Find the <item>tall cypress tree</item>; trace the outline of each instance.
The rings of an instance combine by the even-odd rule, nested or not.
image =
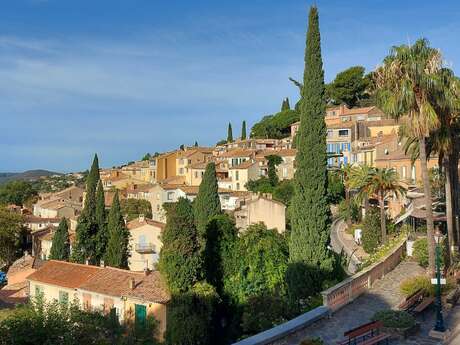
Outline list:
[[[95,236],[95,257],[97,262],[103,259],[106,249],[108,238],[107,224],[106,221],[107,218],[105,206],[105,197],[102,182],[100,180],[97,186],[96,197],[96,211],[95,215],[97,226],[97,232]]]
[[[230,122],[228,125],[228,127],[227,142],[229,143],[233,142],[232,126]]]
[[[198,143],[199,142],[195,141],[194,146],[197,147],[198,147]]]
[[[246,125],[246,121],[243,121],[242,126],[241,140],[245,140],[247,137]]]
[[[68,261],[70,254],[70,242],[69,238],[68,225],[66,219],[62,218],[52,240],[52,245],[50,251],[49,259],[59,260],[63,260]]]
[[[83,263],[85,260],[89,260],[93,263],[96,263],[96,259],[95,254],[96,250],[95,241],[95,236],[97,232],[98,226],[96,218],[96,190],[98,182],[100,179],[98,158],[97,154],[95,154],[92,165],[86,180],[86,195],[83,209],[78,219],[78,223],[76,231],[76,240],[74,248],[72,252],[72,261]]]
[[[221,205],[218,193],[218,184],[216,176],[216,168],[214,162],[207,163],[206,169],[201,182],[197,196],[193,203],[195,222],[200,238],[202,248],[204,249],[207,224],[211,218],[221,213]]]
[[[290,105],[288,97],[284,98],[286,99],[283,99],[282,105],[281,107],[281,111],[290,110]]]
[[[291,267],[297,267],[297,272],[293,272],[294,284],[301,284],[305,285],[308,281],[304,274],[311,275],[312,271],[320,274],[315,281],[320,283],[321,278],[332,270],[333,258],[327,247],[329,243],[330,227],[330,211],[327,199],[327,159],[325,113],[326,107],[324,78],[320,42],[319,21],[317,8],[313,6],[310,10],[305,55],[304,87],[302,88],[301,103],[301,126],[297,136],[296,171],[294,181],[294,192],[292,203],[290,254]],[[301,267],[306,268],[302,272]]]
[[[129,231],[126,227],[122,214],[119,200],[118,191],[115,194],[108,218],[108,231],[109,235],[106,252],[104,258],[105,264],[112,267],[124,268],[128,268],[129,248],[129,241],[130,235]]]
[[[195,283],[199,281],[203,274],[203,256],[202,256],[193,214],[193,209],[190,201],[184,198],[180,198],[177,203],[171,205],[167,212],[167,221],[162,238],[163,244],[160,255],[159,270],[165,278],[170,289],[171,293],[180,293],[188,291],[192,288]]]

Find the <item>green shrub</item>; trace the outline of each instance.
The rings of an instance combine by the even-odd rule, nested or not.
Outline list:
[[[344,199],[338,203],[338,211],[339,217],[343,219],[348,222],[357,222],[359,219],[359,205],[353,200],[348,200]]]
[[[434,285],[432,285],[428,276],[420,275],[403,280],[400,285],[400,290],[403,295],[407,296],[411,295],[420,289],[422,289],[425,295],[434,295]]]
[[[427,238],[422,238],[415,241],[413,249],[413,256],[420,266],[424,267],[424,268],[428,267],[429,263],[428,248],[427,242]],[[442,244],[441,247],[442,249],[442,253],[440,257],[441,261],[441,266],[443,265],[445,256],[446,256],[446,249],[444,244]]]
[[[367,211],[367,213],[363,223],[362,236],[362,241],[363,249],[368,253],[374,253],[381,242],[381,238],[380,219],[379,210],[372,208]]]
[[[384,326],[384,327],[393,328],[403,329],[413,327],[415,324],[415,320],[413,316],[408,313],[404,311],[388,310],[383,310],[376,312],[372,318],[373,321],[382,321]]]

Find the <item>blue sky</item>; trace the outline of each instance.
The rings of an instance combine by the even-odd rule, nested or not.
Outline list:
[[[232,122],[235,135],[239,133],[242,120],[246,120],[250,126],[264,115],[274,113],[279,109],[282,98],[288,96],[293,104],[298,97],[297,89],[288,81],[288,77],[302,78],[307,14],[311,1],[289,0],[243,0],[223,1],[201,0],[2,0],[0,11],[0,171],[18,171],[41,168],[64,172],[87,169],[95,151],[99,154],[101,165],[107,167],[140,158],[145,152],[165,151],[198,141],[202,145],[211,145],[225,137],[228,120]],[[441,49],[448,64],[458,73],[460,61],[459,26],[460,4],[455,1],[334,1],[316,0],[320,15],[323,55],[326,81],[333,79],[336,73],[350,66],[362,65],[371,70],[380,63],[392,45],[411,42],[422,36],[428,38],[432,45]]]

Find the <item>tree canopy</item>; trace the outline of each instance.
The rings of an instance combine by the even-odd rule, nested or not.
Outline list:
[[[22,215],[16,213],[9,210],[5,207],[0,206],[0,268],[4,265],[9,265],[15,260],[18,254],[21,244],[21,236],[23,228],[23,224],[24,220]]]
[[[364,67],[360,66],[353,66],[337,74],[334,80],[326,86],[326,98],[328,103],[338,105],[345,104],[350,108],[360,105],[360,102],[368,99],[369,95],[367,91],[370,83],[370,78],[366,76]]]
[[[0,186],[0,204],[14,204],[20,206],[24,205],[28,200],[39,195],[33,187],[32,183],[27,181],[19,180],[14,180],[6,183]]]
[[[68,228],[67,220],[63,217],[53,237],[52,241],[52,245],[50,251],[49,259],[68,261],[70,254],[70,244]]]
[[[147,218],[152,218],[152,213],[151,204],[148,200],[140,199],[124,199],[120,201],[121,205],[121,211],[123,216],[127,216],[127,221],[130,221],[134,219],[139,217],[139,215],[143,215]]]

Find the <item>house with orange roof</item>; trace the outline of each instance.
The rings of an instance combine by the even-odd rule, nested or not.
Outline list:
[[[153,316],[159,323],[159,337],[161,341],[166,328],[166,310],[170,295],[159,272],[155,271],[135,272],[116,268],[85,265],[61,261],[49,260],[27,278],[29,289],[29,298],[35,298],[40,296],[47,301],[57,301],[61,303],[68,303],[75,300],[82,309],[103,311],[105,313],[112,313],[117,316],[120,322],[131,323],[144,322],[147,316]]]
[[[144,271],[145,269],[154,270],[155,266],[159,259],[159,255],[162,245],[161,236],[165,226],[165,224],[145,217],[144,215],[139,215],[139,217],[130,221],[126,224],[131,236],[129,241],[130,255],[128,262],[130,270],[135,271]]]

